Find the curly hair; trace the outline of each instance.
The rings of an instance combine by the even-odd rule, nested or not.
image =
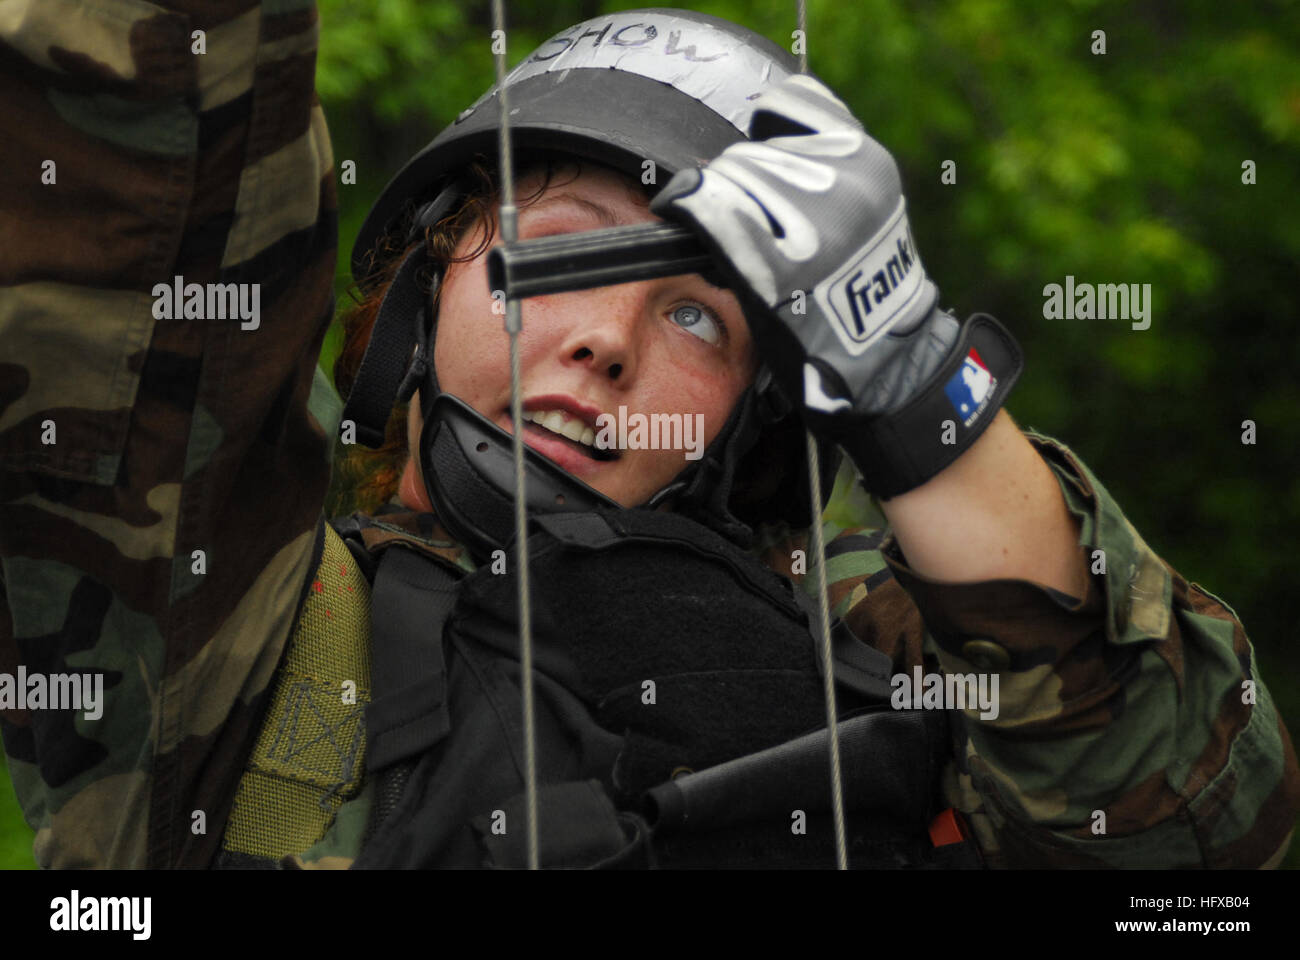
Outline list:
[[[334,381],[340,396],[346,398],[353,387],[382,303],[402,259],[419,244],[424,244],[432,265],[428,275],[419,277],[424,291],[431,292],[433,270],[444,274],[451,264],[473,261],[491,246],[496,233],[496,212],[499,201],[499,183],[493,164],[480,154],[463,171],[471,187],[457,209],[427,228],[423,236],[405,245],[418,204],[412,204],[406,215],[386,234],[370,257],[371,268],[364,291],[354,283],[348,294],[354,302],[339,318],[345,339],[334,366]],[[386,423],[384,444],[374,449],[357,444],[342,446],[326,505],[332,517],[357,511],[372,512],[395,496],[409,456],[406,423],[408,404],[396,404]],[[516,180],[540,172],[543,176],[538,188],[516,202],[520,208],[536,201],[551,185],[558,170],[573,168],[573,180],[581,175],[583,161],[570,155],[538,151],[519,153]],[[469,251],[456,257],[456,249],[474,228],[480,235]],[[432,292],[432,305],[436,316],[439,292]]]

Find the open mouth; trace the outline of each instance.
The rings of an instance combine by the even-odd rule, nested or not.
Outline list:
[[[537,409],[523,413],[525,435],[541,436],[553,441],[558,441],[582,455],[595,461],[606,462],[618,459],[620,455],[616,449],[600,449],[596,443],[596,430],[583,421],[564,411],[553,409]]]

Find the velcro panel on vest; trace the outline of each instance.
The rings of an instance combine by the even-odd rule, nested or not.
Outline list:
[[[780,743],[825,725],[824,703],[807,617],[794,598],[794,585],[705,527],[675,514],[635,510],[609,514],[564,514],[535,518],[536,533],[530,537],[533,619],[538,668],[544,671],[550,653],[576,666],[575,692],[586,701],[600,727],[624,736],[626,746],[610,779],[624,801],[669,778],[677,767],[699,769]],[[493,648],[499,656],[516,658],[517,589],[512,575],[488,575],[481,570],[467,578],[451,625],[459,636]],[[846,695],[843,709],[861,706],[861,700]]]
[[[538,517],[538,525],[562,543],[591,550],[604,550],[633,539],[648,543],[683,543],[680,539],[641,522],[644,512],[614,518],[607,514],[578,513]],[[832,653],[837,681],[867,698],[885,702],[891,698],[892,662],[887,655],[857,638],[842,620],[834,619],[832,627]],[[807,615],[811,624],[816,624],[819,616],[815,599],[796,589],[792,594],[794,600]],[[734,562],[733,568],[739,576],[752,576],[754,567],[746,563]],[[819,654],[815,659],[820,677],[823,671]],[[761,589],[766,577],[760,577],[756,585]],[[732,558],[724,553],[718,555],[731,562]],[[820,644],[820,639],[813,635],[813,640]]]
[[[239,784],[222,846],[226,851],[273,859],[308,849],[324,836],[339,806],[358,792],[362,783],[365,740],[363,712],[370,695],[370,588],[340,536],[326,523],[322,558],[275,677],[268,709],[245,772]]]

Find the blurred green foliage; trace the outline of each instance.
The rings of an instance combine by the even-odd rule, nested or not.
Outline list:
[[[10,787],[5,758],[0,750],[0,869],[36,869],[32,853],[33,832],[28,828],[24,820],[14,792]]]
[[[834,88],[901,164],[917,246],[947,305],[960,313],[987,311],[1002,319],[1026,348],[1027,368],[1008,406],[1019,422],[1065,440],[1098,475],[1151,545],[1181,573],[1227,599],[1248,627],[1262,672],[1296,740],[1300,730],[1300,664],[1294,616],[1284,606],[1295,575],[1288,572],[1300,531],[1300,269],[1300,16],[1294,1],[1225,4],[1217,0],[1073,0],[1052,4],[917,0],[808,0],[808,65]],[[346,297],[348,252],[369,204],[401,164],[493,82],[490,4],[437,0],[320,0],[322,34],[317,84],[332,130],[336,162],[355,160],[358,183],[340,186],[339,301]],[[1135,332],[1126,320],[1044,320],[1044,286],[1072,275],[1079,283],[1150,283],[1154,301],[1150,329]],[[587,16],[643,4],[549,0],[507,4],[511,63],[548,36]],[[692,7],[746,24],[788,48],[796,6],[789,0],[692,3]],[[334,329],[321,359],[329,372],[340,341]],[[861,507],[840,497],[833,507],[838,521]],[[1246,418],[1258,426],[1255,446],[1240,442]],[[956,184],[940,182],[945,160],[956,162]],[[1243,184],[1244,162],[1255,163],[1257,183]],[[1105,31],[1105,55],[1092,53],[1097,30]]]

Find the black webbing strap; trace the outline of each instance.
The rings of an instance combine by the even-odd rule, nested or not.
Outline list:
[[[872,700],[883,703],[890,700],[893,690],[891,683],[893,667],[891,658],[882,651],[862,641],[842,618],[831,616],[831,640],[835,679],[838,684]],[[825,676],[821,652],[821,640],[814,626],[819,616],[816,599],[797,586],[793,592],[794,599],[807,615],[816,654],[814,658],[820,678]]]
[[[372,698],[365,711],[368,771],[375,773],[407,757],[419,756],[450,731],[442,629],[456,602],[459,577],[444,565],[415,551],[393,545],[381,555],[372,589]]]
[[[837,617],[832,619],[831,634],[835,679],[837,683],[866,697],[882,702],[888,701],[892,693],[892,662],[888,656],[878,649],[860,640],[843,620]],[[820,653],[815,659],[820,677],[824,673]]]
[[[383,444],[386,423],[396,402],[405,402],[419,385],[420,377],[406,376],[417,343],[420,349],[417,366],[432,363],[431,337],[427,338],[425,310],[441,278],[433,275],[431,288],[427,293],[418,282],[418,271],[432,265],[425,244],[420,244],[404,257],[381,303],[364,356],[345,406],[343,419],[355,422],[358,440],[373,449]],[[452,211],[469,190],[468,180],[454,182],[416,212],[405,240],[407,247]],[[413,375],[423,371],[411,369]]]
[[[366,351],[344,408],[343,419],[355,422],[357,439],[373,449],[384,443],[385,428],[397,397],[398,389],[411,362],[419,334],[416,318],[421,315],[425,296],[416,278],[416,271],[429,262],[424,247],[418,247],[406,255],[398,269],[381,303]]]

